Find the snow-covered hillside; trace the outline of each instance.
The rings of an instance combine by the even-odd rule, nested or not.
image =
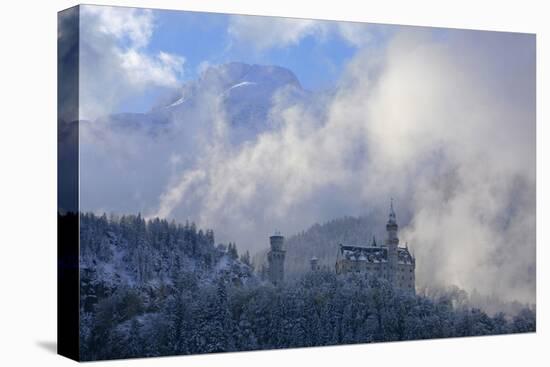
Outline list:
[[[82,294],[88,296],[83,300],[89,308],[93,305],[98,292],[107,294],[119,287],[129,287],[143,289],[148,289],[152,292],[157,292],[163,288],[173,289],[184,279],[199,286],[207,285],[220,280],[242,285],[255,280],[251,266],[239,260],[236,245],[214,245],[214,233],[210,230],[199,230],[192,224],[181,225],[157,219],[146,222],[141,216],[124,216],[120,218],[108,218],[104,215],[100,217],[92,214],[82,214],[80,218],[80,262]]]

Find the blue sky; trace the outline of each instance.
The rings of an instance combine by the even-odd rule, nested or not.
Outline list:
[[[340,78],[348,62],[361,53],[376,53],[390,42],[395,34],[421,32],[430,34],[434,40],[444,41],[449,32],[461,32],[456,30],[349,22],[328,21],[290,18],[235,15],[183,11],[84,5],[81,17],[81,45],[88,49],[83,51],[83,58],[90,65],[86,88],[82,92],[89,94],[81,100],[96,102],[80,108],[82,117],[93,119],[106,114],[122,112],[147,112],[157,103],[160,97],[171,94],[185,82],[196,78],[206,67],[235,61],[251,64],[276,65],[290,69],[297,77],[304,88],[313,91],[332,88]]]
[[[298,44],[257,51],[248,45],[232,42],[227,32],[230,19],[234,15],[162,10],[155,10],[155,30],[149,46],[150,51],[154,53],[161,51],[185,55],[187,67],[187,77],[194,78],[200,63],[206,61],[215,64],[237,61],[261,64],[273,64],[289,68],[296,74],[305,88],[312,89],[329,86],[338,77],[343,66],[356,52],[356,48],[350,45],[339,37],[329,36],[322,40],[312,35],[304,37]]]
[[[164,10],[152,10],[153,32],[142,52],[152,56],[162,52],[182,56],[185,60],[184,70],[180,77],[181,82],[196,78],[200,72],[201,66],[207,63],[213,65],[236,61],[254,64],[265,64],[285,67],[293,71],[305,89],[314,90],[331,88],[338,79],[347,62],[355,55],[360,46],[361,39],[356,36],[361,33],[368,36],[370,47],[378,46],[386,40],[386,33],[393,26],[378,26],[356,23],[345,23],[353,32],[353,39],[338,30],[342,22],[305,20],[308,24],[298,29],[277,28],[279,24],[273,24],[280,20],[299,23],[305,21],[298,19],[230,15],[222,14]],[[121,111],[142,112],[148,110],[163,88],[151,86],[141,93],[131,95],[121,101],[116,110]],[[266,28],[274,25],[273,42],[267,46],[256,47],[255,41],[264,36],[262,22],[267,23]],[[243,28],[244,23],[244,37],[235,36],[235,27]],[[255,39],[253,35],[257,24],[260,32]],[[254,24],[252,29],[246,27],[250,20]]]

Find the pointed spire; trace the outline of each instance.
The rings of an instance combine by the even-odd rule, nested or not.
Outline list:
[[[393,196],[390,200],[390,210],[388,223],[392,223],[392,224],[396,223],[396,215],[393,206]]]
[[[377,245],[376,240],[374,234],[372,238],[371,245],[372,247],[376,247]]]

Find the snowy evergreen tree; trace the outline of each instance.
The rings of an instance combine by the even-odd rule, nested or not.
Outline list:
[[[213,231],[198,229],[192,222],[182,225],[159,219],[145,220],[140,215],[116,217],[81,214],[80,331],[81,356],[84,360],[200,353],[373,342],[524,332],[533,332],[536,327],[535,308],[524,308],[514,315],[497,314],[492,317],[480,309],[469,307],[467,293],[455,287],[423,295],[415,295],[392,288],[387,280],[356,274],[338,276],[327,268],[307,273],[276,287],[251,272],[250,253],[246,252],[239,258],[236,244],[215,246]]]

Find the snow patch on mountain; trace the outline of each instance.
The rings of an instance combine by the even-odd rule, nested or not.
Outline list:
[[[183,103],[184,101],[185,103],[186,98],[184,97],[182,97],[180,98],[168,106],[166,107],[174,107],[179,105]]]
[[[248,85],[253,85],[258,84],[254,82],[244,81],[245,82],[241,82],[234,85],[229,88],[228,91],[233,89],[236,88]]]

